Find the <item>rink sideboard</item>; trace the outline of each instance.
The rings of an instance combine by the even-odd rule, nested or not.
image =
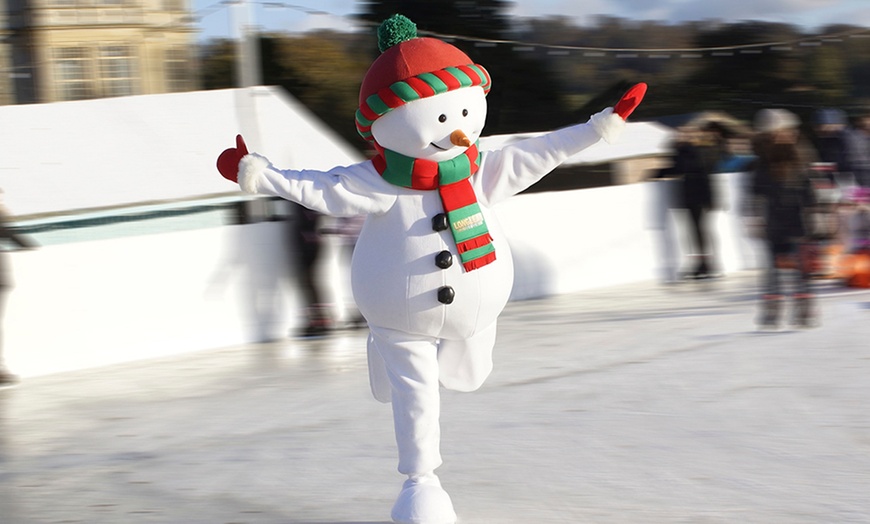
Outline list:
[[[240,196],[100,212],[86,215],[24,221],[15,225],[41,243],[40,249],[7,253],[15,286],[9,295],[4,323],[5,354],[9,367],[22,376],[34,376],[286,337],[299,320],[299,298],[292,272],[293,245],[288,243],[288,216],[282,202]],[[591,189],[523,194],[495,208],[513,252],[515,272],[512,300],[522,300],[660,278],[688,258],[688,242],[680,211],[670,209],[668,182],[657,181]],[[716,175],[724,205],[715,215],[714,226],[717,249],[724,273],[759,267],[760,255],[756,242],[745,236],[741,215],[743,174]],[[327,236],[321,276],[329,283],[337,317],[343,316],[350,301],[348,275],[339,254],[343,238]]]

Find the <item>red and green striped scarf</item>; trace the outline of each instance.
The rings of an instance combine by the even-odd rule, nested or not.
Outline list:
[[[462,264],[467,272],[487,265],[495,260],[495,250],[479,204],[469,179],[479,168],[480,155],[477,144],[473,144],[466,152],[450,160],[439,162],[412,158],[393,151],[387,150],[375,143],[378,155],[372,159],[374,166],[384,179],[392,184],[407,188],[422,190],[431,190],[438,189],[451,231],[459,253]]]

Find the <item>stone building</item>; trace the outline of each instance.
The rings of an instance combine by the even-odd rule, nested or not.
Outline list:
[[[0,68],[4,73],[0,79],[0,104],[40,103],[145,94],[158,94],[193,90],[197,88],[194,64],[196,29],[189,11],[188,0],[0,0]]]

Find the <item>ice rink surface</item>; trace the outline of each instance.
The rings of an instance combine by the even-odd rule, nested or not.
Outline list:
[[[870,292],[818,282],[821,325],[811,330],[756,331],[758,275],[750,271],[715,280],[670,285],[636,284],[509,304],[501,319],[493,374],[481,390],[473,393],[442,392],[442,483],[452,497],[461,524],[628,523],[870,523]],[[34,378],[0,392],[0,524],[84,523],[237,524],[379,524],[389,522],[389,510],[401,486],[389,407],[374,400],[368,389],[364,329],[317,340],[287,340]]]

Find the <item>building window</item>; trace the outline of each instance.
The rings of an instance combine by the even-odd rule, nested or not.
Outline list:
[[[82,47],[57,48],[55,61],[57,70],[58,95],[60,100],[79,100],[93,98],[94,94],[93,81],[89,71],[88,50]]]
[[[102,96],[109,97],[133,95],[135,78],[134,61],[131,48],[126,46],[104,46],[99,49],[99,66],[102,85]]]
[[[175,48],[166,51],[165,60],[165,73],[167,85],[166,86],[168,92],[181,92],[190,90],[190,80],[191,70],[187,53],[185,49]]]
[[[185,0],[163,0],[162,4],[165,11],[185,11]]]

